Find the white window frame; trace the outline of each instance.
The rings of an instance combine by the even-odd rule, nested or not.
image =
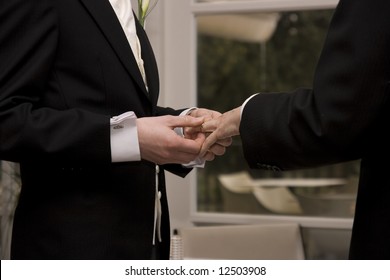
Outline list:
[[[197,35],[196,28],[196,16],[200,15],[233,12],[274,11],[301,10],[334,8],[339,0],[242,0],[199,2],[192,0],[160,0],[150,21],[147,31],[154,47],[160,70],[161,93],[159,105],[180,108],[195,106],[197,98],[196,89],[196,39]],[[338,218],[298,216],[235,214],[197,212],[197,189],[196,170],[193,170],[187,177],[183,179],[167,173],[167,188],[170,210],[172,228],[178,228],[195,224],[245,224],[279,222],[298,222],[302,227],[343,229],[352,229],[353,218]]]

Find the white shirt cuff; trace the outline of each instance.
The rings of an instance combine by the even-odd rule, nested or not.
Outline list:
[[[250,97],[245,100],[241,107],[240,118],[241,120],[243,112],[244,108],[250,99],[251,99],[255,96],[259,94],[260,93],[257,93],[250,96]]]
[[[111,145],[111,152],[112,162],[140,161],[141,159],[136,122],[137,116],[131,111],[111,118],[110,123]]]
[[[205,165],[205,160],[199,157],[194,160],[186,164],[182,164],[183,167],[191,168],[196,167],[203,168]],[[174,129],[174,131],[179,135],[183,137],[184,137],[184,132],[182,127],[179,127]],[[198,109],[195,107],[191,107],[191,108],[184,110],[180,115],[180,116],[187,115],[192,111],[195,109]]]
[[[182,164],[183,167],[190,168],[196,167],[200,168],[204,168],[205,164],[205,160],[199,157],[196,158],[196,159],[186,164]]]

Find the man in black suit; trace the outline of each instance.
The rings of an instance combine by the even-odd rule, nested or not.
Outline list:
[[[215,140],[240,134],[246,159],[251,168],[267,169],[278,171],[312,167],[361,159],[361,170],[356,208],[350,250],[350,259],[390,259],[390,179],[387,161],[390,155],[388,126],[390,122],[390,1],[350,0],[340,0],[334,14],[315,74],[313,89],[300,88],[290,92],[280,93],[261,93],[251,97],[241,106],[223,114],[219,119],[203,124],[204,131],[216,130],[206,139],[203,149],[205,152]]]
[[[153,52],[145,32],[134,16],[130,0],[14,0],[0,2],[0,144],[0,159],[20,162],[22,187],[14,222],[11,255],[12,259],[133,259],[168,258],[170,237],[169,220],[164,178],[164,169],[184,177],[191,169],[182,165],[196,160],[205,136],[201,133],[178,135],[174,128],[198,126],[207,118],[218,116],[218,112],[203,109],[177,110],[157,106],[159,90],[159,77]],[[202,160],[212,160],[214,156],[223,154],[228,141],[214,146]]]

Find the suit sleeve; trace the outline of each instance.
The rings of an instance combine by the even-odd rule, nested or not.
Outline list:
[[[48,81],[53,78],[52,68],[58,45],[58,19],[50,1],[15,0],[15,1],[0,1],[0,15],[1,21],[0,40],[1,44],[0,53],[0,158],[11,161],[47,161],[64,163],[69,162],[83,162],[110,161],[110,146],[109,117],[102,115],[77,109],[56,109],[43,106],[42,98],[44,94],[49,95],[51,89]]]
[[[300,88],[290,92],[280,93],[262,93],[252,98],[247,104],[243,113],[240,129],[245,157],[252,168],[268,167],[283,170],[312,167],[361,158],[372,140],[372,132],[376,131],[375,126],[383,124],[384,107],[388,107],[390,90],[389,84],[390,76],[389,66],[390,32],[389,1],[377,1],[363,0],[359,1],[341,0],[334,13],[316,70],[312,89]]]

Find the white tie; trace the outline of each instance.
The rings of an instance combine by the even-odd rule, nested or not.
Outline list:
[[[135,20],[134,15],[132,9],[131,0],[109,0],[120,22],[129,43],[132,50],[140,71],[145,84],[147,89],[148,89],[146,80],[146,76],[144,68],[144,63],[141,54],[141,49],[139,40],[136,31]]]

